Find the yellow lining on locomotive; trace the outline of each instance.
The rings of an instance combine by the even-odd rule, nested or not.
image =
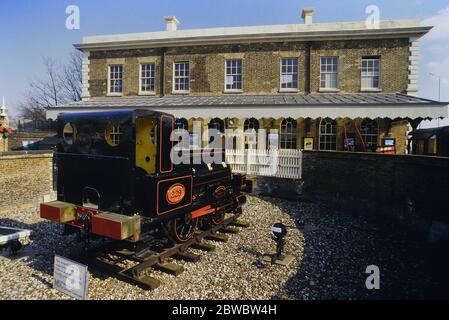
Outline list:
[[[156,120],[152,118],[145,117],[143,118],[137,118],[136,123],[136,167],[139,167],[143,169],[149,174],[154,174],[156,171],[157,138],[157,127]]]

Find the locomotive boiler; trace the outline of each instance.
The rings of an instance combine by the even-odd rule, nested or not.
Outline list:
[[[173,152],[180,152],[171,134],[175,128],[175,120],[172,115],[148,110],[121,110],[117,111],[61,114],[58,120],[58,133],[59,141],[55,155],[57,170],[57,201],[41,204],[40,211],[41,218],[64,224],[66,234],[83,231],[88,234],[116,240],[124,240],[132,242],[144,241],[149,238],[166,237],[177,243],[185,243],[193,237],[198,228],[205,229],[219,225],[230,214],[240,214],[246,199],[244,193],[246,179],[244,175],[232,174],[230,168],[225,164],[222,150],[208,150],[221,153],[222,161],[217,163],[189,163],[173,164]],[[188,150],[189,156],[193,158],[196,152],[209,152],[205,150]]]

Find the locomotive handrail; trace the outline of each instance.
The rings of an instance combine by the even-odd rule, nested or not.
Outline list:
[[[57,152],[54,154],[58,155],[67,156],[72,156],[87,157],[111,159],[128,160],[130,160],[131,159],[127,157],[113,156],[108,156],[91,154],[73,153],[67,153]]]

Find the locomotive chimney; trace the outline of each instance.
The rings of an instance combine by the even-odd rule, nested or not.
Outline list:
[[[315,10],[312,8],[304,8],[302,12],[302,19],[304,20],[304,24],[306,25],[310,25],[313,24],[313,17]]]
[[[180,23],[178,19],[174,16],[169,16],[165,17],[165,18],[167,29],[167,31],[177,31],[178,26]]]

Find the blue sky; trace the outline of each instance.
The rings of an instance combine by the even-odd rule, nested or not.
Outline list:
[[[366,1],[346,0],[335,1],[313,0],[222,0],[172,0],[168,1],[138,0],[68,0],[0,0],[0,96],[4,96],[12,114],[16,114],[18,105],[29,81],[38,77],[43,70],[42,63],[43,57],[51,57],[63,63],[72,49],[72,44],[81,42],[83,36],[90,35],[135,32],[160,31],[165,29],[164,16],[175,15],[180,19],[182,29],[212,27],[275,24],[302,23],[300,15],[302,8],[313,6],[316,10],[314,22],[326,22],[366,20],[365,7],[373,4],[379,6],[381,19],[400,19],[417,18],[437,26],[422,42],[420,80],[420,96],[432,99],[438,99],[438,80],[429,76],[429,72],[438,73],[442,78],[442,100],[449,101],[449,0],[370,0]],[[80,8],[81,18],[81,30],[66,30],[65,23],[67,16],[65,10],[68,5],[76,5]]]

